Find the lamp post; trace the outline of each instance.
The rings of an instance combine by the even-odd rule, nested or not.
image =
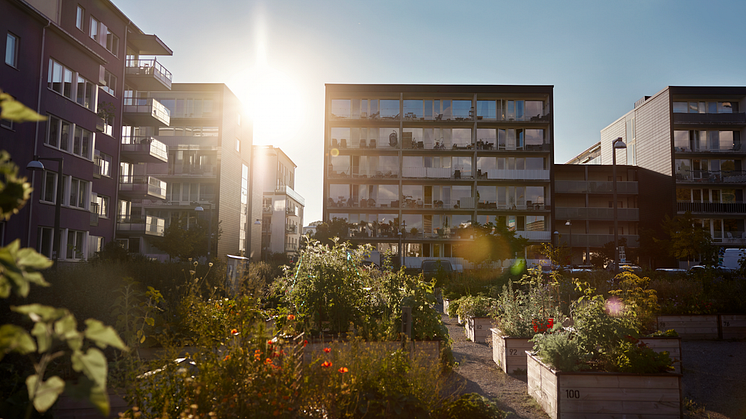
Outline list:
[[[61,209],[63,182],[63,174],[64,158],[60,157],[56,158],[48,158],[35,155],[33,160],[27,164],[26,169],[32,171],[42,171],[46,169],[40,160],[54,161],[58,162],[57,179],[57,186],[55,204],[55,212],[53,238],[53,252],[52,259],[56,270],[60,251],[60,245],[61,233],[60,229]]]
[[[572,224],[570,220],[567,220],[565,224],[565,225],[569,227],[569,238],[570,258],[570,265],[572,265],[572,259],[573,261],[572,254],[573,253],[572,250],[573,246],[572,241]]]
[[[402,239],[403,237],[402,230],[406,228],[406,221],[402,219],[401,225],[398,232],[399,244],[399,257],[400,267],[405,265],[405,254],[402,250]]]
[[[209,203],[210,207],[210,212],[208,216],[208,229],[207,252],[207,261],[209,264],[211,253],[211,246],[212,224],[212,205],[213,204]],[[200,213],[206,210],[200,205],[195,207],[195,211]]]
[[[619,259],[618,244],[618,226],[617,203],[617,187],[616,164],[616,153],[617,149],[626,149],[626,145],[622,139],[622,137],[619,137],[612,142],[612,164],[613,204],[614,234],[614,274],[618,273],[618,263]]]

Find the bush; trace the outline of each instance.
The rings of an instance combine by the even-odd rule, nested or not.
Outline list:
[[[492,298],[484,296],[463,296],[458,301],[458,307],[456,310],[457,315],[463,319],[477,317],[487,317],[493,309],[497,301]]]
[[[501,419],[506,417],[507,413],[499,409],[495,403],[484,397],[476,393],[468,393],[462,395],[457,399],[445,407],[439,416],[442,419],[459,419],[463,418],[476,419]]]
[[[537,334],[531,339],[535,343],[534,350],[542,361],[556,370],[563,371],[577,371],[589,368],[586,363],[588,357],[581,347],[578,341],[571,332],[560,328],[548,334]]]

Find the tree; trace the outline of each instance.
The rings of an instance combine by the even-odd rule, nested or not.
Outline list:
[[[332,239],[336,237],[345,240],[348,236],[348,231],[349,225],[344,219],[334,218],[329,222],[325,222],[318,225],[313,238],[326,245],[332,245],[335,243]]]
[[[505,225],[489,223],[483,225],[475,222],[470,225],[470,226],[458,229],[457,233],[460,237],[471,238],[472,240],[459,246],[456,252],[459,256],[464,258],[477,265],[479,265],[507,259],[511,259],[522,253],[525,248],[528,244],[528,239],[518,236],[515,231],[511,230]]]
[[[209,221],[200,219],[195,223],[190,224],[188,230],[186,227],[186,220],[182,217],[172,218],[171,222],[164,232],[164,236],[154,241],[153,245],[168,254],[170,259],[176,257],[183,260],[193,257],[198,257],[207,255]],[[218,241],[222,233],[222,229],[219,222],[213,222],[212,232],[213,236],[210,241],[211,251],[211,255],[215,256]]]
[[[709,260],[712,256],[712,240],[708,231],[701,226],[696,224],[690,212],[687,212],[683,215],[678,215],[672,218],[666,215],[662,224],[663,229],[668,239],[661,240],[657,240],[658,243],[667,247],[670,255],[678,259],[686,259],[688,264],[693,260]]]

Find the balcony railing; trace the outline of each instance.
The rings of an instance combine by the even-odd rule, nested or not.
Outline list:
[[[746,171],[728,170],[717,171],[697,170],[678,170],[675,175],[677,182],[684,182],[707,183],[713,183],[720,184],[724,183],[728,184],[737,183],[746,183]]]
[[[496,180],[507,179],[534,180],[549,180],[550,176],[550,170],[507,170],[489,169],[485,170],[477,169],[477,179],[492,179]]]
[[[546,242],[550,241],[551,237],[551,232],[547,231],[516,231],[516,235],[533,241],[542,241]]]
[[[286,233],[291,234],[296,234],[298,230],[298,229],[296,225],[286,225]]]
[[[153,197],[161,199],[166,199],[166,191],[167,183],[152,176],[142,175],[121,175],[120,178],[119,189],[121,192]]]
[[[613,181],[582,181],[560,180],[555,180],[555,193],[578,193],[601,194],[609,194],[613,193]],[[638,194],[638,182],[630,181],[617,181],[617,193],[622,194]]]
[[[697,113],[673,113],[673,123],[676,125],[742,125],[746,124],[746,113],[705,113],[701,114]]]
[[[122,154],[133,156],[149,156],[154,158],[155,162],[162,162],[164,163],[168,161],[168,147],[160,141],[150,136],[135,136],[133,137],[122,137]]]
[[[126,74],[129,76],[140,76],[151,77],[170,90],[172,83],[172,74],[161,63],[157,62],[156,58],[149,59],[135,58],[128,58],[126,61]],[[152,89],[149,84],[148,86],[138,86],[142,90],[160,90],[156,84]]]
[[[163,218],[147,215],[145,217],[137,216],[119,216],[117,219],[117,229],[119,232],[142,233],[148,235],[159,236],[163,236],[165,231],[165,221]]]
[[[555,218],[559,220],[614,220],[614,212],[613,208],[573,207],[555,207]],[[639,209],[635,208],[617,208],[617,219],[621,221],[639,221]]]
[[[730,146],[719,148],[693,148],[688,146],[682,147],[674,147],[675,152],[682,153],[723,153],[742,152],[746,151],[746,148],[742,148],[741,142]]]
[[[169,169],[169,175],[172,176],[212,176],[216,175],[217,171],[217,165],[204,164],[202,165],[184,165],[177,167],[175,166]]]
[[[381,116],[379,112],[370,113],[366,112],[359,112],[351,113],[349,112],[345,115],[330,114],[330,119],[334,121],[343,120],[393,121],[416,122],[466,121],[465,122],[475,121],[490,122],[535,122],[546,123],[551,120],[551,114],[542,112],[537,115],[507,116],[506,114],[498,115],[494,118],[487,118],[477,115],[472,111],[457,114],[449,113],[439,113],[426,115],[418,112],[405,112],[402,117],[401,114]]]
[[[275,191],[276,194],[284,194],[296,201],[296,202],[302,206],[304,206],[305,202],[304,198],[290,187],[286,185],[286,186],[278,188]]]
[[[367,150],[371,149],[398,150],[442,150],[443,152],[454,151],[474,150],[481,151],[543,151],[547,152],[551,151],[551,144],[525,144],[521,143],[508,145],[504,143],[498,143],[494,140],[479,140],[475,143],[467,142],[462,142],[456,143],[449,141],[427,139],[429,140],[408,139],[402,140],[398,136],[390,139],[386,138],[382,139],[363,139],[353,140],[332,138],[329,144],[332,149],[337,149],[341,151],[350,150]]]
[[[739,214],[746,214],[746,203],[717,203],[695,202],[677,202],[677,212],[706,213],[716,213]]]
[[[123,111],[126,118],[142,126],[150,126],[155,125],[166,126],[170,126],[170,110],[163,105],[157,100],[153,98],[125,98],[124,102]]]
[[[746,244],[746,232],[742,231],[730,231],[724,233],[724,237],[713,237],[713,242],[719,243],[736,244]],[[716,236],[720,236],[720,234],[716,234]]]
[[[614,234],[582,234],[574,233],[572,236],[572,245],[575,247],[601,247],[606,244],[614,241]],[[619,241],[626,239],[627,246],[632,247],[639,247],[639,236],[635,235],[618,235]],[[569,240],[569,234],[565,235],[563,234],[560,240],[563,241]]]

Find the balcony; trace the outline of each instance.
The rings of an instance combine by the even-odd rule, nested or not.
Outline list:
[[[121,149],[121,157],[123,161],[134,163],[168,163],[168,150],[165,144],[151,137],[143,136],[138,137],[131,137],[127,139],[122,139],[130,142],[123,143]]]
[[[582,181],[560,180],[555,180],[555,193],[602,194],[613,194],[613,181]],[[628,181],[617,181],[617,193],[622,194],[638,194],[638,182]]]
[[[547,231],[516,231],[516,235],[530,240],[531,241],[549,242],[551,239],[551,232]]]
[[[137,216],[119,216],[117,220],[117,234],[126,235],[138,235],[142,234],[161,237],[164,235],[165,229],[165,220],[162,218],[146,215],[145,217]]]
[[[286,225],[286,229],[285,230],[287,234],[296,234],[298,231],[297,225]]]
[[[700,214],[704,213],[715,214],[746,214],[746,203],[718,203],[696,202],[677,202],[677,212],[685,212],[689,211],[693,214]]]
[[[746,171],[732,170],[713,171],[701,170],[681,170],[681,169],[676,172],[675,176],[677,183],[695,183],[699,184],[703,183],[714,184],[729,184],[746,183]]]
[[[129,98],[124,100],[123,112],[124,118],[130,123],[135,126],[147,126],[168,127],[170,124],[170,110],[154,98],[138,99]]]
[[[614,211],[613,208],[587,207],[566,207],[562,208],[558,207],[555,210],[555,218],[559,220],[600,220],[613,221],[614,217],[613,215]],[[619,221],[639,221],[639,208],[617,208],[617,216]]]
[[[305,206],[305,202],[304,198],[288,186],[283,186],[285,187],[280,187],[275,190],[275,194],[284,194],[289,197],[296,201],[300,206]]]
[[[137,90],[146,91],[156,91],[166,89],[171,91],[172,79],[172,74],[160,63],[155,58],[149,59],[142,59],[128,58],[126,61],[126,66],[125,70],[127,83],[135,85]]]
[[[119,192],[130,198],[140,199],[144,198],[155,199],[166,199],[166,183],[152,176],[142,175],[120,175]]]
[[[713,237],[713,242],[731,245],[733,244],[742,245],[746,244],[746,232],[742,231],[729,231],[724,233],[724,237]],[[721,235],[721,233],[717,231],[716,235]]]
[[[489,169],[485,170],[477,169],[477,179],[490,180],[540,180],[549,181],[550,177],[550,170],[507,170]]]
[[[746,113],[673,113],[673,121],[674,125],[702,125],[739,126],[746,125]]]
[[[593,247],[597,248],[614,241],[614,234],[572,234],[572,247]],[[622,239],[626,239],[627,247],[639,247],[639,236],[635,235],[618,235],[619,243]],[[569,240],[569,235],[564,235],[563,233],[561,240],[562,242]]]
[[[217,165],[207,164],[203,164],[201,165],[197,164],[195,165],[186,165],[170,167],[167,176],[171,177],[171,176],[183,178],[200,178],[204,177],[209,178],[217,176]]]
[[[720,148],[693,148],[689,146],[681,147],[674,147],[676,153],[685,153],[704,154],[737,153],[746,153],[746,147],[742,147],[742,143],[738,143]]]

